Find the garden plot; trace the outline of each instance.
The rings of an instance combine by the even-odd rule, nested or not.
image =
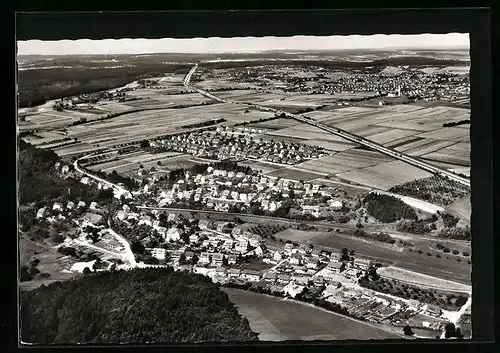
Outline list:
[[[431,174],[420,169],[412,166],[401,161],[393,161],[391,162],[383,163],[365,168],[358,169],[338,174],[339,177],[356,183],[373,187],[379,189],[386,190],[396,185],[411,181],[412,180],[424,178],[432,176]]]

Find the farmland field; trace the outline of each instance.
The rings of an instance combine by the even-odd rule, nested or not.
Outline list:
[[[393,267],[385,267],[377,269],[377,273],[384,277],[390,278],[405,282],[424,286],[447,291],[467,292],[471,290],[471,286],[463,284],[445,280],[431,276],[425,275],[411,271]]]
[[[298,302],[231,288],[221,288],[228,294],[229,298],[236,306],[240,314],[248,319],[252,329],[259,334],[260,341],[309,340],[314,339],[341,340],[352,339],[356,340],[379,339],[390,339],[405,338],[401,335],[386,331],[366,323],[355,320]]]
[[[468,195],[464,197],[451,204],[447,207],[446,206],[445,211],[460,218],[462,220],[470,224],[471,210],[471,204],[470,195]]]
[[[317,178],[322,176],[318,174],[307,172],[302,171],[291,168],[282,168],[267,174],[268,176],[279,177],[283,178],[284,179],[289,179],[297,181],[303,180],[304,181],[309,181]]]
[[[352,181],[363,185],[367,185],[379,189],[386,190],[396,185],[417,179],[426,178],[432,176],[431,174],[418,168],[412,166],[400,161],[394,161],[354,170],[339,174],[338,176],[344,179]]]

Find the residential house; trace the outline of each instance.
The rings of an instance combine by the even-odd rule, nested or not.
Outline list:
[[[89,206],[91,210],[97,210],[98,208],[98,204],[95,202],[91,202],[90,206]]]
[[[343,205],[342,202],[335,200],[331,200],[333,199],[329,200],[328,199],[328,204],[330,208],[334,210],[338,210],[342,209]]]
[[[409,299],[407,304],[409,309],[413,311],[418,311],[420,309],[421,305],[421,303],[417,300],[413,299]]]
[[[77,205],[77,208],[81,208],[86,206],[86,203],[83,201],[79,201]]]
[[[318,217],[321,215],[321,211],[320,206],[316,205],[312,206],[308,205],[304,205],[303,207],[302,205],[302,214],[310,214],[317,218]]]
[[[52,208],[53,210],[57,210],[62,211],[63,207],[64,206],[60,203],[56,202],[57,203],[54,203]]]
[[[219,267],[223,265],[224,259],[224,254],[220,253],[215,253],[211,255],[212,260],[211,262],[213,266],[215,266]]]
[[[48,216],[49,212],[47,208],[48,207],[42,207],[44,208],[40,208],[37,212],[36,218],[38,219],[43,218]]]
[[[256,247],[257,246],[262,242],[262,237],[256,234],[251,233],[249,232],[245,232],[244,236],[248,239],[250,246]]]
[[[290,282],[291,278],[289,275],[285,274],[278,274],[277,279],[278,283],[280,283],[285,284]]]
[[[291,253],[294,248],[294,245],[291,243],[286,243],[284,249],[286,253]]]
[[[171,212],[168,216],[167,221],[171,222],[175,221],[175,220],[177,217],[177,215],[172,213]]]
[[[340,262],[336,262],[332,261],[327,266],[328,269],[334,273],[340,273],[345,270],[345,264]]]
[[[227,273],[228,277],[235,278],[239,277],[241,273],[241,271],[242,270],[238,269],[230,268],[232,269],[228,269]]]
[[[209,222],[206,220],[200,220],[198,224],[198,227],[203,230],[209,229],[208,228]]]
[[[267,251],[267,249],[265,245],[263,243],[262,245],[258,245],[254,250],[254,254],[260,257],[262,257]]]
[[[426,309],[425,310],[425,314],[435,317],[441,317],[442,313],[442,311],[438,306],[434,305],[428,304]]]
[[[173,250],[170,254],[172,259],[174,260],[178,260],[184,252],[180,250]]]
[[[301,265],[302,263],[302,255],[300,253],[296,252],[297,253],[292,253],[289,260],[291,265]]]
[[[248,280],[251,281],[259,281],[260,277],[260,273],[259,271],[251,270],[244,270],[243,273],[243,277]]]
[[[370,266],[372,261],[365,259],[356,258],[354,261],[354,267],[360,270],[367,271]]]
[[[66,208],[70,210],[75,208],[75,203],[71,201],[70,200],[67,204]]]
[[[342,274],[344,277],[352,279],[357,277],[359,270],[358,270],[354,268],[348,268],[342,272]]]
[[[185,232],[183,230],[176,227],[169,228],[166,235],[167,241],[176,241],[180,240],[181,235]]]
[[[306,286],[308,283],[310,279],[310,277],[302,275],[294,275],[296,276],[292,276],[292,281],[297,284]]]
[[[209,253],[205,252],[202,252],[200,255],[198,262],[198,264],[203,265],[208,265],[211,261]]]
[[[318,268],[320,263],[318,258],[316,257],[314,257],[310,256],[312,257],[308,257],[305,259],[306,265],[306,267],[310,269],[316,269]]]
[[[89,183],[89,178],[87,177],[82,177],[80,181],[82,183],[88,185]]]
[[[323,276],[319,275],[313,278],[313,282],[315,286],[323,286],[325,284],[325,280]]]
[[[238,237],[241,233],[241,228],[239,227],[234,227],[232,231],[232,235],[236,237]]]
[[[242,240],[235,246],[235,250],[240,253],[244,253],[248,252],[249,248],[249,242],[246,240]]]
[[[187,251],[184,253],[186,261],[191,261],[193,258],[195,254],[195,253],[191,251]]]
[[[215,271],[217,275],[221,277],[225,277],[227,273],[227,269],[222,267],[218,267]]]
[[[151,251],[151,255],[159,260],[164,260],[166,256],[166,249],[162,248],[153,248]]]
[[[284,256],[284,254],[283,253],[279,251],[275,251],[273,255],[273,258],[274,260],[279,262],[279,261],[283,260]]]
[[[233,265],[237,263],[237,256],[233,254],[229,254],[227,258],[228,262],[229,265]]]
[[[330,261],[335,262],[340,262],[341,260],[341,254],[337,252],[332,252],[330,255]]]
[[[266,272],[263,277],[264,281],[269,282],[270,282],[274,283],[277,277],[276,273],[274,272]]]

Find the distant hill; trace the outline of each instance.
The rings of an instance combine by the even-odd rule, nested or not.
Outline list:
[[[225,292],[221,291],[209,278],[200,275],[183,272],[175,272],[170,268],[154,269],[153,268],[91,274],[76,280],[54,283],[29,292],[21,292],[21,338],[22,342],[43,344],[110,343],[189,343],[205,341],[248,341],[257,340],[257,334],[251,331],[247,319],[241,317]]]

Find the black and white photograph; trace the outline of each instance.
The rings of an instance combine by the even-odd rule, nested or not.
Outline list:
[[[293,36],[31,40],[17,40],[17,126],[19,277],[19,340],[22,345],[72,344],[155,344],[220,342],[256,342],[374,340],[472,340],[471,172],[470,33],[439,33],[312,36],[307,34]]]

